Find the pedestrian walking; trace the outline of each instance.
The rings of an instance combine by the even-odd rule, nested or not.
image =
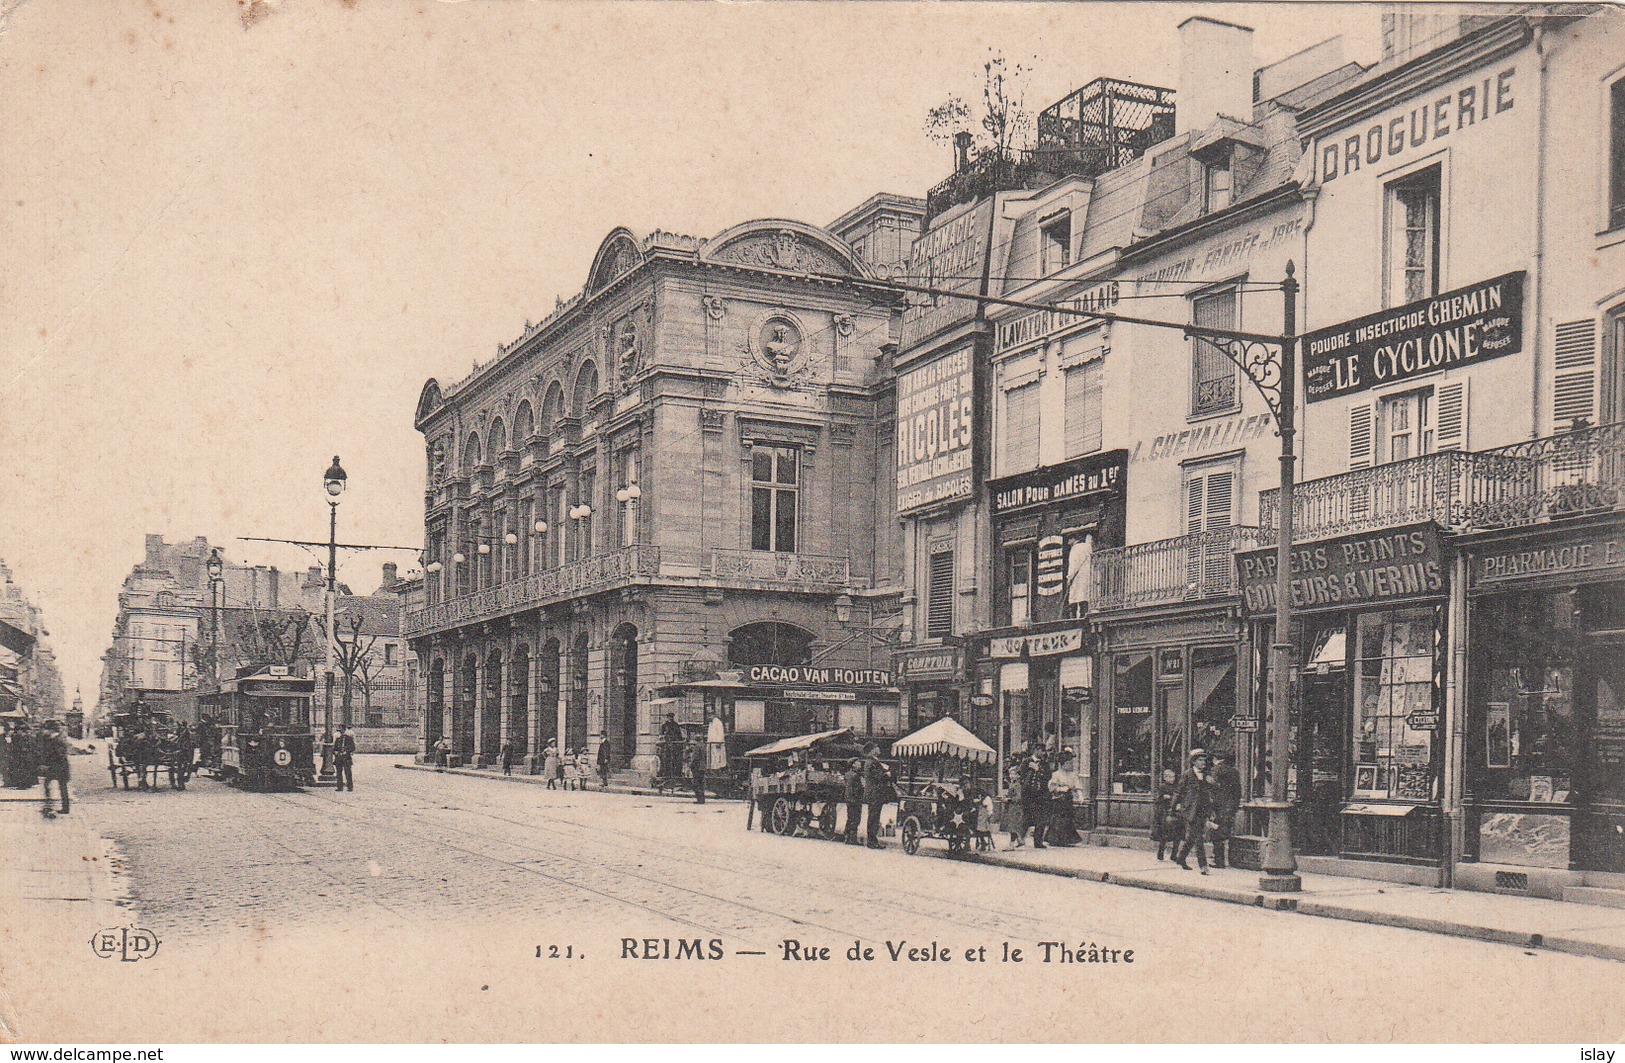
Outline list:
[[[1023,790],[1022,767],[1017,764],[1010,764],[1007,770],[1007,782],[1003,808],[1005,820],[1003,825],[1009,837],[1007,851],[1018,849],[1025,846],[1025,835],[1028,827]]]
[[[1050,845],[1068,847],[1076,845],[1081,839],[1075,827],[1075,797],[1081,790],[1081,779],[1077,771],[1076,755],[1068,748],[1061,751],[1059,765],[1049,778],[1047,785],[1050,801],[1047,841]]]
[[[1050,806],[1048,783],[1052,772],[1047,763],[1046,752],[1041,746],[1032,750],[1023,767],[1022,784],[1023,812],[1026,825],[1032,830],[1033,846],[1036,850],[1045,848]]]
[[[889,768],[880,758],[878,744],[872,742],[866,747],[862,773],[864,796],[866,807],[866,845],[875,849],[885,848],[879,839],[880,820],[884,806],[894,798],[895,790]]]
[[[69,766],[67,743],[59,722],[55,720],[46,720],[41,731],[35,738],[34,752],[38,767],[38,775],[42,782],[42,813],[48,817],[54,816],[51,806],[51,782],[56,781],[60,803],[60,814],[68,814],[70,810],[70,800],[68,792]]]
[[[347,789],[354,793],[353,760],[356,750],[356,742],[354,737],[353,728],[347,726],[341,728],[333,743],[333,757],[337,792]]]
[[[864,763],[861,758],[853,758],[849,763],[843,779],[843,794],[845,806],[845,819],[843,839],[848,845],[859,845],[859,831],[863,810],[863,775]]]
[[[687,757],[690,776],[696,803],[705,804],[705,789],[707,769],[707,754],[706,743],[702,735],[696,735],[688,747]]]
[[[501,769],[504,776],[511,776],[512,772],[513,756],[513,748],[510,741],[504,740],[501,747],[500,754]]]
[[[1213,867],[1226,868],[1229,864],[1229,842],[1234,833],[1235,824],[1241,801],[1241,779],[1235,766],[1233,754],[1222,752],[1216,754],[1212,772],[1213,788],[1213,829],[1212,833]]]
[[[1168,850],[1177,848],[1183,836],[1183,823],[1175,811],[1175,797],[1178,786],[1178,774],[1171,768],[1164,768],[1154,793],[1153,802],[1153,818],[1151,840],[1157,843],[1156,855],[1159,861],[1164,860]]]
[[[1190,766],[1180,779],[1175,794],[1175,809],[1184,827],[1183,838],[1175,854],[1175,860],[1182,869],[1190,870],[1187,859],[1194,848],[1201,874],[1208,874],[1208,859],[1206,843],[1209,822],[1213,813],[1212,784],[1207,774],[1210,761],[1205,750],[1199,748],[1192,751],[1189,757]]]
[[[543,755],[543,774],[546,779],[546,788],[550,790],[557,789],[562,780],[562,761],[555,741],[550,739],[547,743]]]
[[[597,771],[603,788],[607,789],[611,767],[611,750],[607,738],[602,738],[599,744],[596,757]]]

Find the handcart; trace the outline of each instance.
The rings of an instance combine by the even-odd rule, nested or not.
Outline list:
[[[997,753],[951,717],[944,717],[897,741],[891,751],[899,766],[897,819],[904,853],[916,854],[924,837],[946,841],[950,852],[958,854],[990,847],[990,837],[978,829],[985,798],[992,794]]]

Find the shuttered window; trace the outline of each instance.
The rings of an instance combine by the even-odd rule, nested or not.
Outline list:
[[[1099,451],[1102,445],[1102,391],[1104,359],[1098,359],[1069,369],[1065,374],[1065,431],[1066,457],[1071,458]]]
[[[1433,449],[1437,451],[1466,450],[1468,442],[1468,380],[1464,380],[1440,384],[1436,391],[1436,429]]]
[[[1237,404],[1237,367],[1216,345],[1199,338],[1193,340],[1192,416],[1229,410]],[[1236,329],[1238,290],[1230,288],[1204,294],[1191,300],[1193,325],[1219,329]]]
[[[1596,423],[1596,371],[1598,363],[1596,324],[1590,319],[1556,325],[1555,334],[1555,366],[1553,416],[1553,430],[1561,431],[1574,427],[1581,421],[1588,425]]]
[[[928,638],[940,638],[953,634],[954,554],[950,548],[930,554],[928,563],[926,634]]]
[[[1000,434],[1000,452],[999,469],[1001,476],[1038,467],[1039,419],[1039,384],[1035,382],[1007,390],[1004,394],[1004,416]]]
[[[1349,407],[1349,470],[1368,468],[1372,465],[1374,428],[1374,405],[1369,402],[1357,402]]]
[[[1186,503],[1188,583],[1214,590],[1228,589],[1231,563],[1231,542],[1228,536],[1201,534],[1230,528],[1234,524],[1237,471],[1233,464],[1219,466],[1199,467],[1187,470]]]

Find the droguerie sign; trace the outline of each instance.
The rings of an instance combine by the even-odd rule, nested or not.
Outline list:
[[[1446,579],[1438,527],[1427,523],[1296,546],[1292,549],[1290,589],[1293,609],[1353,607],[1382,601],[1432,596],[1444,593]],[[1276,604],[1276,555],[1273,547],[1236,556],[1245,613],[1258,616],[1272,612]]]
[[[945,501],[970,497],[974,491],[972,473],[974,406],[974,365],[970,347],[899,374],[897,382],[897,411],[896,432],[898,511],[907,512]]]
[[[1320,401],[1363,391],[1374,386],[1408,379],[1438,370],[1480,363],[1523,350],[1523,296],[1525,272],[1519,271],[1303,335],[1302,344],[1307,402]]]

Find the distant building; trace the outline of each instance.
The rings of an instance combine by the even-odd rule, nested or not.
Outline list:
[[[64,708],[64,689],[39,608],[33,604],[13,578],[10,568],[0,561],[0,622],[7,626],[6,638],[0,640],[0,712],[20,711],[32,716],[61,718]]]

